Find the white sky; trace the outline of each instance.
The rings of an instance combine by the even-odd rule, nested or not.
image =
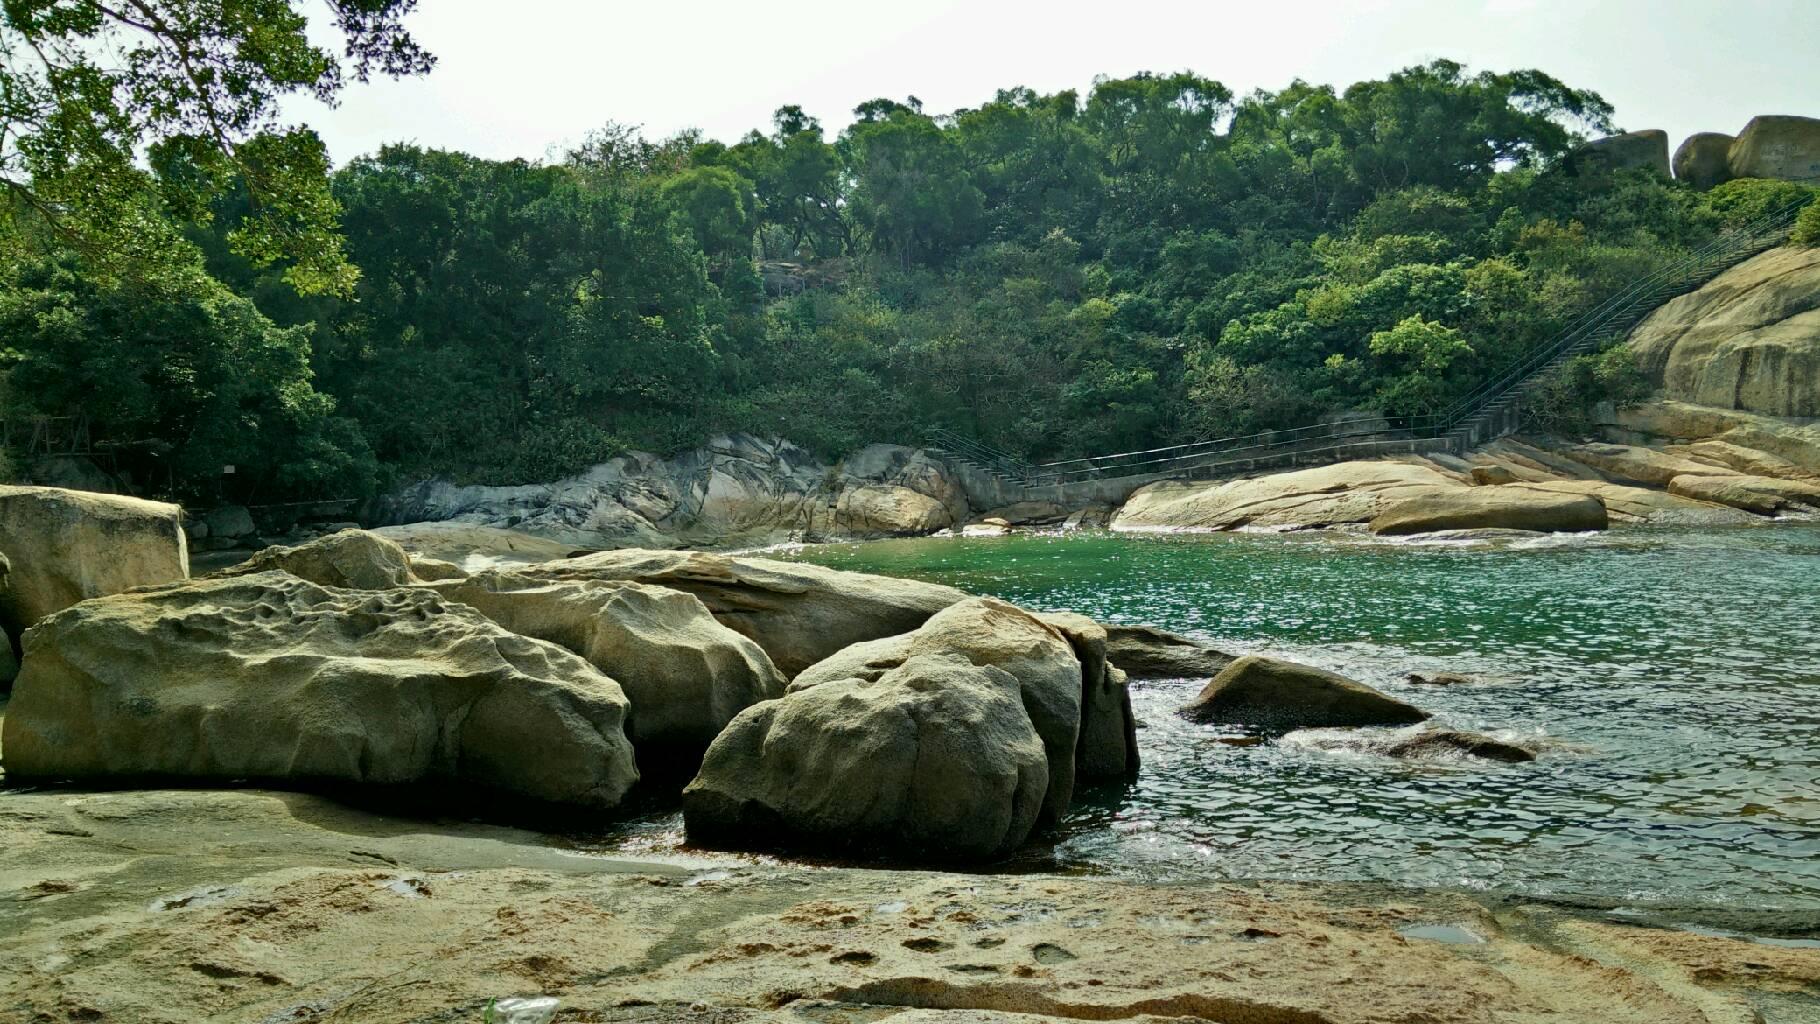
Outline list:
[[[427,78],[350,86],[336,110],[299,99],[289,112],[319,130],[338,164],[395,140],[498,158],[550,156],[608,120],[640,125],[654,139],[691,126],[728,142],[768,121],[776,106],[799,103],[833,133],[848,123],[853,106],[869,98],[919,96],[931,114],[981,104],[998,88],[1025,85],[1042,92],[1089,87],[1095,75],[1188,69],[1223,82],[1236,93],[1284,86],[1297,77],[1341,86],[1443,56],[1477,69],[1539,68],[1577,87],[1594,89],[1615,105],[1623,129],[1668,129],[1671,148],[1694,130],[1738,131],[1754,113],[1820,114],[1820,0],[1203,0],[1199,2],[1044,0],[1017,2],[938,0],[888,4],[867,0],[794,0],[790,3],[567,0],[424,0],[408,25],[441,62]]]

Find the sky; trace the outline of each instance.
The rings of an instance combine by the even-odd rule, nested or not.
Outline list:
[[[1737,132],[1754,114],[1820,114],[1820,0],[1201,0],[1197,2],[1040,0],[1036,2],[796,0],[788,4],[692,0],[627,3],[610,0],[424,0],[406,24],[440,61],[426,78],[350,85],[335,108],[298,98],[287,111],[320,132],[337,164],[399,140],[497,158],[551,159],[607,121],[638,125],[653,139],[690,127],[727,142],[768,123],[778,105],[797,103],[834,133],[850,122],[852,107],[870,98],[918,96],[931,114],[980,105],[1002,87],[1087,90],[1096,76],[1187,70],[1221,81],[1236,94],[1283,87],[1296,78],[1341,86],[1443,56],[1478,69],[1539,68],[1576,87],[1594,89],[1615,105],[1620,128],[1668,130],[1671,148],[1694,131]]]

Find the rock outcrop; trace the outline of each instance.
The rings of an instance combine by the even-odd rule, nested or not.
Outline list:
[[[1667,132],[1657,129],[1630,132],[1590,141],[1575,149],[1569,157],[1570,163],[1578,173],[1609,172],[1634,169],[1650,170],[1665,178],[1671,176]]]
[[[1108,624],[1103,626],[1107,634],[1107,658],[1134,679],[1203,678],[1215,675],[1235,660],[1235,656],[1212,648],[1183,636],[1149,626]]]
[[[508,572],[490,571],[462,580],[427,585],[445,597],[471,607],[512,633],[548,641],[578,654],[619,683],[631,704],[628,731],[645,772],[669,768],[672,760],[692,774],[702,752],[734,716],[752,704],[781,696],[786,682],[756,643],[717,622],[697,597],[679,591],[629,582],[547,582]]]
[[[9,779],[175,777],[198,780],[267,780],[280,784],[444,785],[596,810],[613,808],[638,777],[624,729],[627,701],[617,683],[559,646],[509,633],[470,608],[423,589],[360,591],[326,588],[277,571],[146,589],[84,602],[41,622],[26,635],[26,659],[5,718],[3,742]]]
[[[1380,725],[1403,725],[1427,720],[1428,714],[1413,706],[1333,672],[1262,656],[1242,657],[1208,682],[1194,700],[1179,710],[1183,716],[1197,722],[1239,725],[1270,735],[1301,729]]]
[[[1394,536],[1449,530],[1504,529],[1543,532],[1569,532],[1606,529],[1609,521],[1603,501],[1594,496],[1553,493],[1519,485],[1434,489],[1410,496],[1388,506],[1370,521],[1369,528],[1375,534]]]
[[[1688,475],[1674,477],[1667,486],[1670,493],[1692,499],[1726,505],[1759,515],[1775,515],[1787,512],[1820,512],[1820,483],[1803,480],[1791,480],[1760,476],[1740,475],[1714,476]]]
[[[695,594],[721,623],[756,642],[788,678],[852,644],[912,632],[937,612],[970,596],[954,588],[915,581],[835,570],[808,564],[694,552],[627,549],[524,567],[519,571],[533,578],[551,581],[634,581]]]
[[[1670,300],[1633,330],[1629,343],[1641,366],[1669,400],[1780,417],[1820,417],[1820,248],[1779,248],[1762,254],[1730,269],[1694,292]]]
[[[166,583],[189,577],[188,554],[178,506],[122,496],[42,487],[0,486],[0,531],[10,563],[6,587],[0,591],[0,627],[15,643],[26,628],[42,618],[89,598],[118,593],[133,587]]]
[[[1418,489],[1455,485],[1460,481],[1431,466],[1389,461],[1354,461],[1321,467],[1213,483],[1163,482],[1147,485],[1133,493],[1110,524],[1114,531],[1160,529],[1317,528],[1370,521],[1387,505]]]
[[[538,562],[567,557],[577,550],[575,546],[510,529],[459,522],[420,522],[378,527],[371,531],[406,548],[414,558],[427,557],[453,564],[465,571]]]
[[[804,671],[784,698],[747,708],[710,746],[700,773],[682,794],[685,823],[692,841],[749,846],[768,837],[783,844],[816,847],[869,846],[904,854],[972,861],[1000,856],[1022,844],[1039,821],[1065,813],[1075,784],[1075,749],[1081,725],[1081,664],[1062,634],[1021,610],[993,599],[971,599],[935,615],[911,636],[867,644],[863,658],[843,654],[835,665]]]
[[[1732,178],[1767,178],[1802,181],[1820,178],[1820,119],[1786,115],[1764,115],[1753,118],[1738,135],[1728,151],[1729,172]]]
[[[398,543],[369,531],[348,529],[295,546],[272,546],[257,552],[244,562],[218,571],[212,575],[219,578],[242,576],[279,570],[321,586],[362,590],[388,589],[418,582],[411,569],[411,558]]]
[[[440,481],[424,482],[390,499],[383,515],[395,524],[429,521],[512,529],[577,548],[661,548],[773,543],[796,539],[864,538],[932,532],[965,520],[970,510],[963,488],[944,465],[916,449],[874,444],[831,466],[787,441],[737,434],[714,439],[702,448],[670,458],[635,452],[614,458],[573,477],[548,484],[517,486],[460,486]]]
[[[1677,180],[1684,181],[1700,189],[1709,189],[1732,178],[1729,161],[1730,150],[1736,140],[1734,136],[1716,132],[1701,132],[1688,137],[1677,149],[1672,160],[1672,169]]]

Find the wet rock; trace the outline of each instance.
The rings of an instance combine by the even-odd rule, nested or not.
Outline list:
[[[190,571],[179,506],[122,496],[50,488],[0,485],[0,530],[10,562],[6,588],[0,591],[0,626],[15,643],[25,629],[42,618],[89,598],[117,593],[131,588],[185,579]]]
[[[624,581],[547,582],[505,571],[487,571],[465,579],[429,585],[444,597],[474,608],[510,632],[551,642],[581,656],[619,683],[630,703],[629,735],[647,771],[675,759],[691,774],[709,743],[733,717],[750,705],[783,695],[785,680],[757,644],[716,621],[696,596],[675,590]]]
[[[272,546],[258,552],[244,562],[211,574],[220,579],[279,570],[325,587],[371,590],[389,589],[417,582],[410,569],[410,558],[400,545],[382,536],[352,528],[294,546]]]
[[[1605,506],[1597,497],[1554,493],[1528,488],[1503,486],[1499,487],[1434,489],[1412,496],[1387,507],[1370,521],[1369,527],[1374,534],[1397,536],[1445,530],[1498,529],[1562,532],[1606,529],[1609,521]]]
[[[912,632],[936,612],[969,598],[963,591],[941,585],[829,569],[808,564],[694,552],[627,549],[524,567],[520,572],[537,579],[553,581],[620,580],[643,582],[696,595],[720,622],[757,643],[788,678],[852,644]]]
[[[628,703],[619,685],[567,650],[508,632],[469,608],[422,589],[363,591],[326,588],[277,571],[149,588],[84,602],[42,622],[27,634],[25,664],[2,727],[8,778],[271,780],[280,784],[453,785],[599,810],[614,807],[638,776],[623,729]]]
[[[1531,746],[1501,740],[1474,732],[1447,729],[1443,730],[1424,730],[1390,744],[1384,751],[1388,756],[1411,759],[1456,757],[1465,756],[1510,763],[1530,762],[1536,759],[1537,751]]]
[[[1202,678],[1216,675],[1235,660],[1235,656],[1174,633],[1148,626],[1109,624],[1104,626],[1107,634],[1107,658],[1135,679],[1179,678]]]
[[[1065,640],[1034,618],[1002,602],[976,598],[933,617],[908,644],[903,661],[873,678],[814,678],[814,683],[742,712],[711,745],[698,776],[683,794],[684,823],[693,842],[740,847],[769,842],[812,847],[864,846],[935,859],[974,860],[998,857],[1021,845],[1041,818],[1058,816],[1069,805],[1080,696],[1079,664]]]
[[[1274,734],[1309,728],[1407,724],[1427,720],[1429,714],[1366,685],[1325,670],[1261,656],[1247,656],[1237,660],[1207,683],[1194,700],[1179,710],[1184,717],[1196,722],[1235,724]]]
[[[1430,673],[1410,673],[1405,677],[1407,682],[1418,685],[1453,686],[1474,684],[1480,681],[1475,677],[1460,673],[1446,671]]]

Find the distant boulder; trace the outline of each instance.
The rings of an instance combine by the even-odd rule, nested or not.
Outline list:
[[[1670,168],[1667,132],[1660,130],[1642,130],[1594,140],[1581,145],[1569,157],[1571,166],[1576,173],[1611,172],[1639,168],[1653,171],[1665,178],[1670,177]]]
[[[1610,521],[1604,504],[1597,496],[1554,492],[1521,486],[1484,487],[1437,489],[1409,497],[1388,506],[1370,521],[1369,528],[1375,534],[1393,536],[1451,530],[1499,529],[1550,532],[1569,532],[1606,529]]]
[[[1673,156],[1672,165],[1676,179],[1687,182],[1700,189],[1709,189],[1732,178],[1729,161],[1730,151],[1736,140],[1734,136],[1716,132],[1703,132],[1692,135],[1682,143]]]
[[[1791,180],[1820,180],[1820,119],[1788,115],[1766,115],[1753,118],[1729,148],[1728,162],[1732,178],[1765,178]]]

